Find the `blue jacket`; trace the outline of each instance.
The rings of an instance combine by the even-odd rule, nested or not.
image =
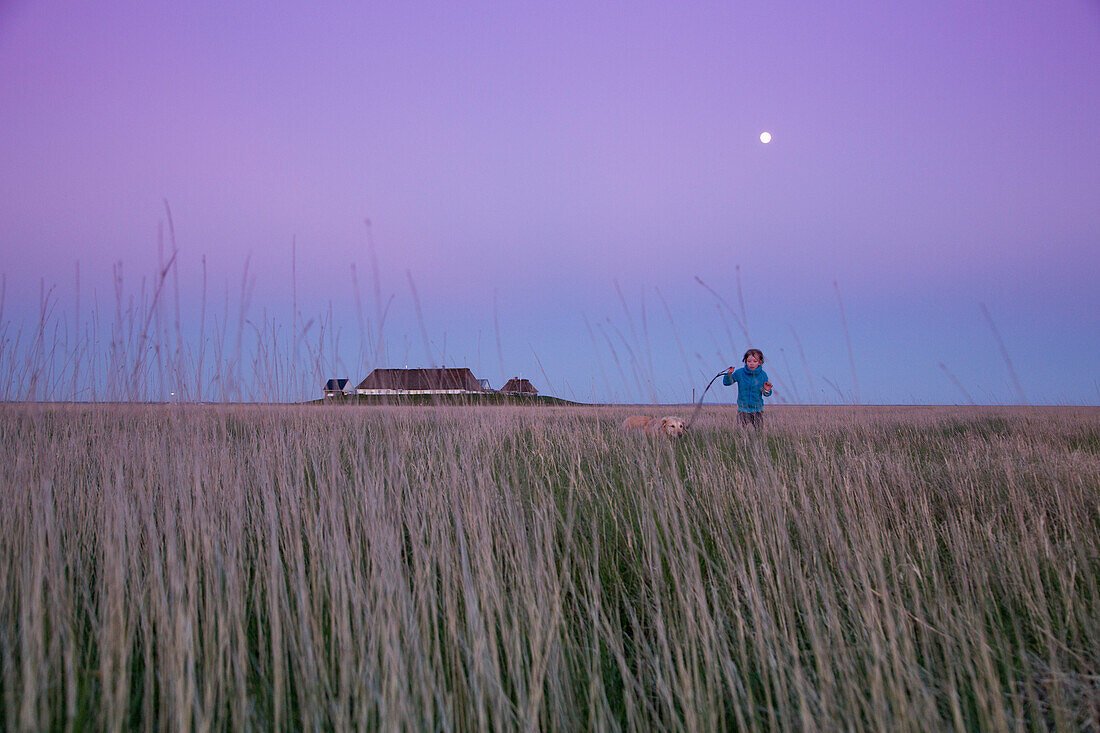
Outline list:
[[[738,383],[738,396],[737,405],[740,412],[754,413],[763,411],[763,397],[770,396],[771,392],[764,393],[764,383],[769,381],[767,374],[761,367],[751,370],[746,367],[737,368],[732,374],[724,374],[723,383],[726,387]]]

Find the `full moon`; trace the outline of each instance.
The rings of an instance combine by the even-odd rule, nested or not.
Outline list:
[[[771,141],[772,137],[770,132],[765,131],[760,134],[759,138],[762,143],[767,144]]]

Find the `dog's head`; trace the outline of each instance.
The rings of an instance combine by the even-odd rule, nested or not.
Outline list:
[[[661,431],[671,437],[679,437],[685,432],[686,428],[685,422],[681,417],[661,417]]]

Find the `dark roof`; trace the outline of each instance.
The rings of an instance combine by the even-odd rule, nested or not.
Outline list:
[[[344,378],[340,379],[331,379],[327,380],[324,389],[326,391],[342,391],[348,382],[349,378]]]
[[[499,391],[503,393],[526,394],[537,395],[538,391],[533,386],[528,379],[515,377],[507,382]]]
[[[427,369],[415,368],[413,369],[375,369],[358,385],[357,389],[431,390],[449,390],[458,389],[473,392],[480,392],[484,390],[469,368],[433,368]]]

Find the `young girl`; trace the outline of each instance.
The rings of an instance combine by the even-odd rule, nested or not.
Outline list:
[[[763,422],[763,398],[771,395],[773,386],[761,366],[764,361],[763,353],[758,349],[749,349],[743,356],[744,367],[736,369],[731,365],[723,378],[723,385],[728,386],[738,383],[738,421],[740,425],[751,425],[758,428]]]

